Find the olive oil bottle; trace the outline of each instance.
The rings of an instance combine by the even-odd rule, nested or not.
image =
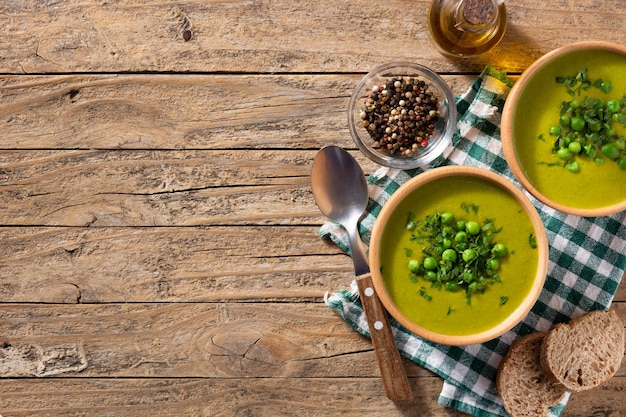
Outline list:
[[[429,11],[428,24],[434,42],[442,54],[452,57],[460,58],[469,57],[481,54],[494,47],[502,38],[506,29],[506,9],[503,0],[433,0]]]

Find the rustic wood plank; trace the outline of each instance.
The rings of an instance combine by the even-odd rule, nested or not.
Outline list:
[[[0,373],[5,377],[170,377],[251,378],[302,377],[378,377],[379,373],[370,341],[356,332],[320,301],[316,303],[256,303],[126,304],[54,305],[0,305],[0,322],[2,329],[0,340]],[[405,359],[407,373],[414,378],[428,376],[430,372]],[[616,312],[626,323],[626,302],[613,305]],[[626,377],[626,356],[617,375]]]
[[[426,415],[433,417],[461,417],[467,415],[438,405],[436,400],[441,389],[441,380],[433,377],[409,380],[416,395],[414,400],[401,403],[394,403],[387,400],[380,388],[380,380],[376,378],[263,378],[193,379],[65,379],[53,381],[48,379],[32,380],[0,380],[0,389],[4,393],[0,398],[0,407],[5,416],[22,416],[53,417],[82,415],[97,416],[209,416],[213,417],[244,416],[291,417],[296,416],[361,417],[365,415],[375,417],[418,417]]]
[[[0,121],[4,127],[0,142],[0,149],[294,149],[316,149],[328,143],[354,148],[347,126],[347,110],[352,90],[363,74],[333,75],[184,75],[145,74],[147,75],[13,76],[0,77]],[[477,75],[457,75],[444,77],[456,94],[464,93]]]
[[[4,302],[102,303],[107,302],[177,302],[273,300],[320,301],[325,292],[348,287],[354,276],[352,261],[334,245],[319,238],[317,226],[254,227],[245,226],[193,228],[178,227],[158,228],[0,228],[0,299]]]
[[[25,305],[5,305],[0,307],[2,329],[0,370],[5,378],[0,379],[0,408],[4,414],[13,416],[111,415],[137,416],[148,415],[239,415],[246,412],[261,416],[292,415],[359,415],[404,416],[408,415],[461,416],[458,412],[438,406],[435,401],[441,388],[441,380],[414,364],[406,362],[415,400],[396,404],[385,399],[369,341],[357,334],[329,310],[310,304],[264,304],[113,304],[70,307]],[[593,391],[573,395],[565,416],[584,416],[620,412],[624,402],[619,399],[626,386],[626,360],[617,376]],[[621,319],[626,319],[626,303],[616,306]],[[56,378],[23,378],[31,374]]]
[[[242,303],[122,304],[58,305],[8,304],[0,305],[0,323],[2,327],[0,338],[0,374],[4,377],[41,377],[54,375],[62,377],[158,377],[264,378],[291,377],[375,377],[379,375],[370,341],[356,332],[333,311],[326,307],[321,299],[315,303]],[[429,372],[405,359],[408,373],[412,376],[428,376]]]
[[[321,224],[323,219],[313,200],[310,188],[310,174],[311,164],[317,150],[305,151],[135,151],[0,151],[0,225],[108,226],[175,226],[237,224]],[[358,152],[352,151],[365,171],[370,173],[380,168]]]
[[[243,415],[276,417],[280,416],[353,417],[371,416],[376,417],[459,417],[468,415],[438,405],[436,401],[441,388],[441,382],[437,377],[425,378],[409,378],[416,399],[402,403],[391,403],[381,393],[379,380],[375,378],[271,378],[195,379],[189,378],[95,379],[43,379],[33,380],[11,379],[0,380],[0,407],[7,416],[21,416],[54,417],[82,415],[99,416],[171,416],[192,415],[213,417]],[[626,386],[626,377],[616,377],[600,388],[573,395],[562,417],[618,416],[623,407],[622,394]]]
[[[626,7],[621,0],[605,0],[600,8],[596,0],[560,1],[538,3],[534,0],[523,0],[507,3],[509,26],[501,45],[488,54],[459,63],[443,58],[431,44],[426,25],[430,0],[373,2],[353,0],[338,2],[332,0],[283,2],[263,1],[186,2],[179,4],[127,0],[114,2],[77,0],[53,3],[29,0],[19,2],[3,1],[0,6],[0,73],[124,72],[151,71],[304,72],[365,71],[373,66],[401,58],[424,63],[440,71],[480,70],[486,63],[512,71],[521,71],[542,54],[557,47],[582,39],[600,39],[626,44],[626,32],[618,30],[626,19]],[[192,37],[185,42],[183,33],[188,28]]]
[[[0,152],[0,224],[9,225],[112,226],[129,226],[245,224],[294,224],[320,222],[320,215],[310,192],[310,167],[316,151],[231,151],[209,152],[188,151],[170,152],[137,151],[121,152],[113,151],[13,152]]]
[[[53,417],[82,415],[99,416],[174,416],[189,415],[217,417],[243,415],[276,417],[280,416],[359,417],[365,415],[375,417],[459,417],[468,415],[437,405],[436,400],[442,387],[439,378],[410,378],[416,399],[402,403],[391,403],[380,393],[378,378],[343,379],[331,378],[215,379],[83,379],[0,380],[0,389],[4,393],[0,399],[0,407],[7,416],[22,416]],[[624,403],[619,400],[626,386],[626,377],[617,377],[598,389],[573,395],[562,417],[619,416]]]
[[[106,149],[122,148],[157,149],[223,149],[317,147],[325,141],[335,140],[341,132],[348,141],[346,110],[351,92],[360,76],[289,76],[157,75],[83,77],[65,76],[60,77],[4,78],[3,99],[0,115],[8,128],[2,140],[3,148]]]

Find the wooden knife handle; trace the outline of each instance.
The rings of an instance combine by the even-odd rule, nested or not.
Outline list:
[[[406,371],[396,344],[388,318],[387,313],[375,292],[371,274],[367,273],[357,277],[357,285],[369,328],[374,349],[381,374],[385,392],[388,398],[392,400],[409,400],[413,398]]]

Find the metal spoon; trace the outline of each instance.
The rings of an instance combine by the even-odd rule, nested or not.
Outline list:
[[[314,160],[311,177],[313,196],[322,213],[330,219],[342,225],[348,233],[359,293],[367,320],[386,395],[390,400],[407,400],[413,397],[406,372],[396,345],[386,312],[374,290],[366,254],[358,234],[358,223],[366,208],[368,200],[367,183],[363,172],[355,159],[343,149],[335,146],[326,146],[319,151]]]

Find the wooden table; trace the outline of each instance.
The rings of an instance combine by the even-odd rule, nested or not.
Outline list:
[[[190,2],[1,0],[0,13],[0,416],[186,416],[461,416],[435,403],[443,381],[413,363],[406,362],[416,400],[398,405],[386,400],[371,346],[322,303],[324,292],[347,287],[353,276],[351,261],[338,248],[315,235],[324,220],[311,197],[309,174],[314,154],[326,143],[350,148],[368,174],[378,168],[355,150],[346,125],[346,106],[355,83],[375,65],[401,59],[422,63],[443,74],[456,94],[464,92],[486,64],[516,75],[544,53],[574,41],[596,39],[626,44],[626,2],[619,0],[522,0],[509,2],[509,30],[498,48],[483,56],[459,62],[447,61],[431,46],[425,24],[429,0],[199,1]],[[595,391],[573,395],[564,416],[621,416],[626,414],[626,361],[616,377]],[[613,306],[626,321],[626,290],[623,283]]]

